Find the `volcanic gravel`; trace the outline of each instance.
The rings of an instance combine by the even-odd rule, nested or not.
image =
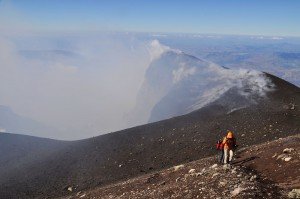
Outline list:
[[[165,198],[188,198],[192,199],[197,198],[227,199],[234,198],[242,198],[246,199],[253,198],[260,198],[281,199],[291,197],[291,193],[293,189],[300,190],[300,170],[298,165],[300,160],[300,133],[296,136],[293,136],[241,149],[237,153],[231,165],[216,164],[218,158],[215,156],[176,166],[160,171],[145,175],[122,182],[90,190],[75,193],[63,198],[64,199],[86,198],[93,199],[109,199],[113,198],[134,199]],[[286,161],[285,157],[289,157],[289,161]]]

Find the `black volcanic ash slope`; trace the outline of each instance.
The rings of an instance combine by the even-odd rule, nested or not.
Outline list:
[[[194,160],[214,154],[215,141],[222,136],[226,129],[230,129],[234,131],[240,146],[246,146],[298,133],[300,129],[300,89],[284,80],[268,75],[274,84],[276,89],[267,93],[267,98],[263,98],[247,107],[236,110],[228,111],[228,106],[223,103],[235,102],[235,90],[230,90],[218,100],[205,107],[191,113],[178,117],[88,139],[70,142],[49,142],[25,136],[0,134],[1,159],[0,180],[0,198],[51,198],[68,194],[67,187],[71,186],[76,191],[114,182],[182,163]],[[13,171],[9,168],[15,164]],[[36,145],[35,149],[29,147]],[[27,143],[25,149],[23,143]]]
[[[0,133],[0,183],[0,198],[20,198],[27,197],[27,190],[30,190],[30,186],[35,186],[36,183],[39,183],[36,178],[36,182],[29,182],[23,185],[26,187],[19,187],[19,179],[21,178],[25,179],[33,174],[23,169],[36,165],[38,167],[48,158],[54,153],[61,150],[68,145],[68,142],[30,136],[24,135],[12,134],[4,133]],[[22,176],[11,177],[16,175],[14,174],[19,174]]]

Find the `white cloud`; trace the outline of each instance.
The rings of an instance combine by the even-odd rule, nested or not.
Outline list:
[[[173,77],[173,83],[176,83],[189,76],[192,75],[196,72],[196,67],[187,67],[186,68],[185,63],[180,63],[181,67],[176,70],[172,71]]]
[[[165,46],[162,44],[157,40],[154,40],[150,42],[148,49],[150,54],[151,60],[151,61],[157,59],[164,53],[169,50],[171,49],[167,46]]]
[[[219,66],[213,63],[212,62],[209,66],[210,73],[201,80],[200,81],[199,85],[205,85],[204,92],[199,95],[198,99],[196,104],[191,106],[188,111],[196,110],[220,98],[222,94],[223,94],[232,88],[238,88],[240,94],[246,97],[256,95],[260,97],[265,97],[266,93],[274,89],[274,86],[270,79],[269,79],[261,72],[255,70],[239,69],[226,69]]]
[[[102,34],[92,36],[84,34],[72,36],[58,35],[45,35],[29,36],[25,34],[21,37],[15,35],[11,37],[0,35],[0,104],[11,107],[18,114],[35,120],[52,127],[59,129],[61,133],[57,136],[55,132],[35,132],[31,135],[64,139],[76,139],[89,137],[125,128],[127,124],[124,115],[131,110],[134,105],[136,94],[142,83],[145,71],[149,63],[149,55],[144,43],[134,39],[132,35],[113,36]],[[44,56],[44,52],[50,52],[50,56]]]
[[[78,67],[71,65],[66,65],[62,63],[58,62],[53,65],[51,67],[58,72],[67,73],[74,73],[78,72]]]
[[[276,40],[281,40],[285,38],[281,37],[271,37],[271,39]]]

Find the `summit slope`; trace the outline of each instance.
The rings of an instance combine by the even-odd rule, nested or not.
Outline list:
[[[184,198],[191,199],[198,198],[205,199],[222,198],[226,199],[235,198],[241,199],[256,198],[274,199],[295,198],[292,189],[300,189],[300,180],[299,182],[300,172],[298,165],[300,158],[300,133],[298,135],[280,139],[262,144],[244,148],[238,151],[235,159],[231,165],[219,165],[215,164],[218,158],[214,156],[197,160],[186,164],[182,164],[149,174],[110,185],[76,193],[64,198],[72,199],[79,198],[92,198],[96,199],[123,198],[139,199],[154,198],[175,198],[179,199]],[[288,161],[283,157],[289,157]]]

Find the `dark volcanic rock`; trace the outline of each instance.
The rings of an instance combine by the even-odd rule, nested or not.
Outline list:
[[[228,110],[228,106],[224,106],[224,102],[219,100],[189,114],[158,122],[132,128],[88,139],[70,142],[64,142],[45,149],[41,154],[30,149],[22,159],[15,158],[14,153],[1,153],[0,188],[0,198],[43,198],[59,196],[69,194],[68,187],[72,187],[73,192],[115,182],[183,163],[209,156],[215,153],[215,142],[222,137],[228,128],[235,132],[239,146],[247,146],[290,135],[300,133],[300,89],[293,85],[276,77],[268,75],[275,85],[276,89],[268,93],[267,98],[263,98],[249,106],[236,110]],[[10,146],[21,153],[24,146],[24,142],[14,142],[16,135],[11,135]],[[234,101],[234,91],[229,91],[222,96],[227,98],[226,102]],[[4,146],[8,135],[3,133],[0,137],[0,146]],[[12,164],[20,165],[12,172],[6,172]],[[10,164],[5,164],[6,159],[10,159]],[[28,157],[35,156],[33,161]],[[38,146],[37,151],[42,149]],[[24,140],[29,138],[24,136]]]

